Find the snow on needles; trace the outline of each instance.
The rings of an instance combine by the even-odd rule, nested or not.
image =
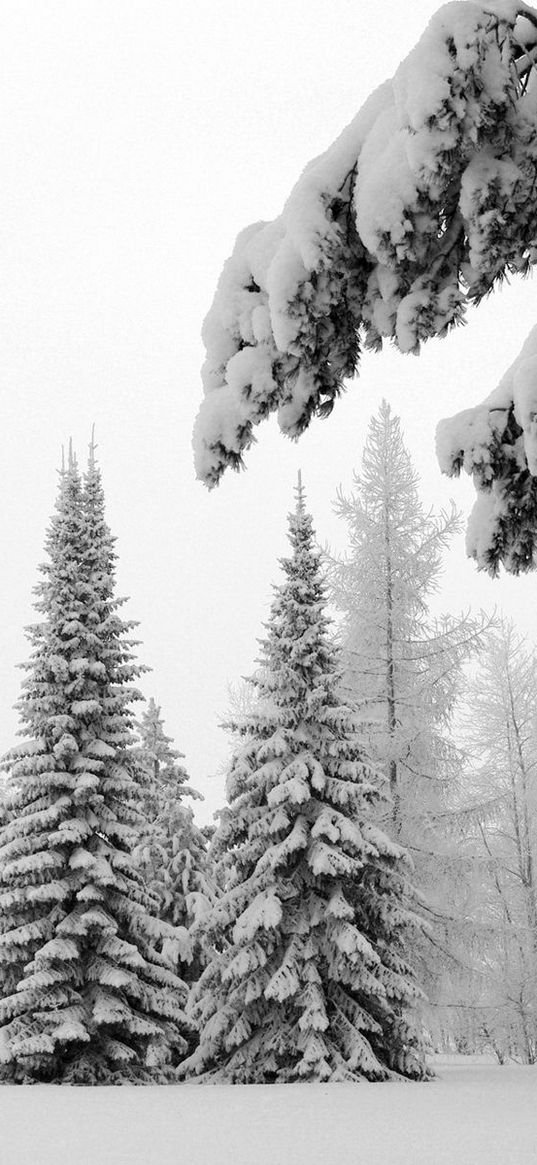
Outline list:
[[[443,335],[461,319],[468,301],[478,302],[506,272],[524,272],[537,258],[537,96],[531,51],[537,42],[537,12],[525,5],[503,0],[482,4],[459,0],[441,7],[393,78],[379,87],[327,151],[308,164],[275,222],[254,224],[241,233],[222,273],[203,331],[207,354],[203,371],[204,397],[193,434],[197,476],[214,486],[227,466],[239,467],[257,424],[275,410],[283,433],[298,437],[314,415],[328,415],[344,383],[357,369],[361,344],[377,350],[389,339],[403,352],[417,352],[426,338]],[[507,403],[524,435],[523,448],[530,474],[536,473],[537,451],[530,369],[518,376],[518,398]],[[513,545],[495,528],[480,564],[495,571],[500,560],[511,570],[525,569],[534,552]],[[458,444],[465,449],[473,443],[476,418],[472,409],[466,419],[471,428]],[[497,419],[481,419],[494,445]],[[488,467],[495,478],[498,462],[489,452]],[[487,441],[478,440],[482,460]]]
[[[474,557],[480,567],[496,573],[499,560],[515,571],[530,568],[534,563],[535,504],[537,493],[537,326],[532,329],[518,357],[504,375],[496,389],[480,404],[441,422],[437,428],[437,454],[442,471],[452,476],[464,469],[473,479],[477,492],[477,499],[469,520],[466,544],[469,556]]]

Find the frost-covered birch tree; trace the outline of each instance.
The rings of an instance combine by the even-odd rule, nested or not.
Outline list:
[[[314,415],[327,416],[347,379],[356,372],[363,346],[379,350],[389,340],[403,352],[418,352],[425,339],[443,336],[463,318],[468,303],[476,304],[509,273],[528,273],[537,257],[537,11],[518,0],[462,1],[439,8],[420,40],[392,78],[376,89],[337,140],[305,168],[277,220],[253,224],[242,232],[224,269],[203,331],[207,354],[203,374],[205,396],[194,433],[198,476],[213,486],[227,466],[240,466],[258,423],[275,410],[283,433],[298,438]],[[440,426],[438,448],[442,470],[452,474],[464,467],[473,477],[479,496],[469,528],[468,551],[493,574],[501,561],[513,573],[533,567],[537,521],[537,328],[498,387],[484,402]]]
[[[103,491],[92,448],[87,475],[82,483],[73,456],[61,476],[59,495],[45,546],[48,554],[36,592],[41,621],[28,630],[32,651],[19,704],[23,742],[12,750],[5,762],[13,787],[7,820],[0,830],[0,1073],[3,1081],[97,1084],[165,1080],[169,1059],[183,1053],[190,1028],[182,1010],[187,991],[159,951],[165,926],[154,917],[155,906],[132,856],[142,819],[140,776],[129,747],[133,741],[131,703],[139,697],[133,684],[141,670],[133,656],[132,623],[121,620],[114,592],[114,543],[105,521]]]
[[[200,1046],[184,1067],[205,1079],[244,1083],[386,1079],[396,1075],[418,1079],[427,1073],[413,1008],[419,993],[407,952],[417,920],[412,911],[406,856],[371,819],[380,799],[381,777],[370,768],[360,735],[361,724],[353,708],[341,701],[337,653],[328,635],[325,588],[309,515],[299,486],[296,511],[289,517],[291,555],[282,561],[284,580],[276,589],[256,680],[257,702],[237,727],[242,738],[231,764],[227,785],[228,805],[223,811],[213,847],[217,856],[216,879],[223,892],[203,925],[208,964],[192,994],[191,1013],[200,1030]]]
[[[488,620],[469,615],[433,619],[428,605],[438,588],[444,555],[461,523],[454,508],[438,514],[425,511],[419,495],[419,480],[404,442],[399,419],[384,401],[377,416],[371,420],[359,471],[354,474],[353,492],[347,497],[340,489],[334,506],[347,527],[348,549],[340,558],[331,557],[331,597],[341,617],[340,632],[347,691],[363,710],[371,758],[388,778],[391,803],[383,824],[391,836],[405,844],[412,856],[422,908],[431,925],[416,949],[420,962],[420,977],[433,1004],[441,1004],[444,980],[457,968],[456,950],[467,941],[467,927],[461,934],[462,918],[456,909],[468,862],[446,827],[460,782],[463,758],[453,736],[452,722],[465,664],[482,645]]]
[[[502,1060],[512,1055],[528,1063],[537,1062],[537,725],[534,696],[537,690],[537,659],[510,623],[504,622],[491,639],[479,670],[468,689],[464,731],[472,760],[465,782],[465,796],[461,803],[460,822],[476,861],[478,878],[474,886],[474,908],[480,921],[480,942],[473,946],[472,955],[477,974],[474,978],[473,999],[481,1041],[492,1045]],[[477,1025],[472,1010],[466,1011],[462,997],[460,1015],[463,1023]]]

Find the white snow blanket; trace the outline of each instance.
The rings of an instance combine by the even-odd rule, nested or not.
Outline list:
[[[1,1165],[528,1165],[537,1160],[537,1067],[498,1066],[468,1060],[439,1061],[439,1079],[429,1084],[396,1084],[241,1086],[188,1086],[143,1088],[5,1087],[0,1090]]]

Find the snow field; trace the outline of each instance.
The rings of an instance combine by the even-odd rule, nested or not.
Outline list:
[[[458,1058],[437,1063],[438,1078],[432,1083],[336,1085],[219,1086],[74,1088],[66,1086],[3,1087],[0,1093],[1,1165],[530,1165],[537,1160],[537,1068],[497,1065]]]

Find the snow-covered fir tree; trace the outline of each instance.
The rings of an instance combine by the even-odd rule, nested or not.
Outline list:
[[[384,810],[383,824],[389,834],[408,848],[415,866],[414,878],[424,912],[430,923],[416,949],[421,981],[435,1010],[442,1003],[443,987],[452,972],[458,975],[458,954],[469,937],[457,906],[467,874],[466,859],[448,828],[450,809],[456,802],[464,758],[454,739],[453,718],[463,678],[463,667],[483,643],[489,620],[470,616],[433,618],[428,605],[438,587],[444,554],[461,523],[455,509],[437,514],[425,511],[419,495],[419,480],[405,444],[399,419],[384,400],[370,423],[359,472],[354,473],[354,489],[348,497],[340,489],[335,507],[347,527],[348,551],[330,562],[331,598],[341,617],[340,630],[346,692],[363,709],[365,734],[373,761],[388,778],[391,802]],[[444,1022],[437,1013],[429,1020],[436,1025]]]
[[[239,727],[242,741],[232,760],[227,785],[228,805],[223,811],[213,847],[217,856],[216,877],[223,893],[203,924],[209,962],[192,994],[191,1013],[200,1028],[200,1046],[182,1068],[205,1079],[244,1083],[386,1079],[394,1075],[421,1079],[426,1073],[423,1049],[412,1008],[419,995],[407,953],[416,920],[411,909],[407,857],[370,819],[380,798],[379,777],[366,761],[357,714],[340,700],[337,652],[328,635],[325,588],[310,517],[299,485],[297,506],[289,521],[292,554],[282,561],[285,580],[276,588],[256,685],[258,701]]]
[[[17,1082],[123,1083],[166,1079],[169,1059],[183,1053],[189,1028],[183,1010],[187,990],[159,952],[164,925],[153,915],[155,906],[132,855],[141,822],[141,791],[137,769],[129,747],[133,739],[130,703],[139,695],[131,685],[141,671],[133,657],[132,623],[122,621],[114,594],[114,548],[104,515],[103,491],[91,444],[88,472],[82,484],[73,456],[61,476],[59,496],[46,543],[48,555],[36,593],[41,621],[28,630],[32,650],[19,707],[24,743],[12,750],[5,761],[14,787],[9,820],[0,831],[0,1067],[2,1080]]]
[[[147,826],[135,850],[135,856],[144,872],[146,883],[158,898],[159,916],[174,928],[174,939],[168,938],[166,948],[169,954],[174,944],[182,978],[189,982],[198,977],[201,957],[199,945],[191,935],[191,927],[215,896],[208,869],[207,844],[201,829],[196,825],[192,809],[184,799],[202,799],[200,794],[189,785],[187,769],[180,763],[184,755],[173,747],[172,738],[165,733],[160,707],[150,698],[137,725],[139,744],[139,755],[146,778],[144,782],[144,810]]]
[[[389,340],[402,351],[417,353],[423,340],[443,335],[508,274],[527,273],[537,260],[537,200],[535,178],[537,151],[537,10],[517,0],[466,0],[440,7],[419,42],[390,79],[378,87],[331,146],[308,164],[274,222],[257,222],[241,232],[223,271],[203,332],[208,356],[203,369],[204,399],[194,434],[198,476],[213,486],[229,464],[237,468],[254,438],[254,427],[274,410],[284,433],[299,437],[315,415],[328,415],[346,379],[356,372],[363,346],[378,350]],[[439,456],[446,473],[467,469],[480,491],[469,531],[469,553],[494,574],[501,562],[514,573],[534,566],[537,523],[537,332],[534,328],[518,360],[484,403],[447,422],[440,434]]]

